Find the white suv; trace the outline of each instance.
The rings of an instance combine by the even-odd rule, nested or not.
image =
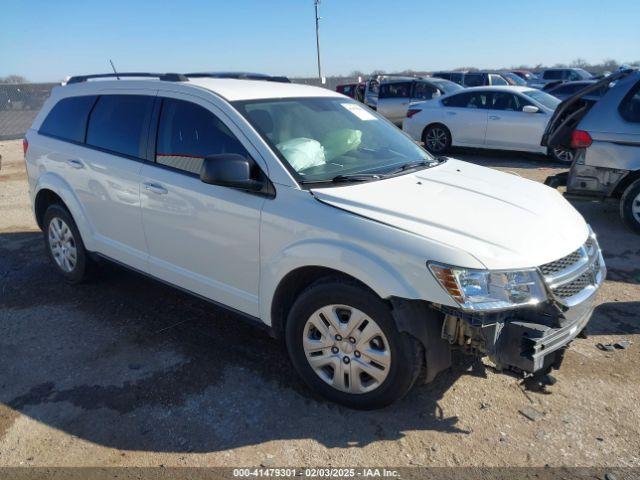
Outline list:
[[[605,268],[596,239],[582,217],[554,189],[508,174],[451,159],[433,157],[375,112],[342,95],[321,88],[273,82],[166,75],[120,75],[120,80],[78,77],[55,89],[25,137],[26,162],[35,214],[53,264],[69,282],[81,282],[97,257],[108,259],[227,307],[268,327],[274,336],[284,339],[295,368],[310,386],[333,401],[357,408],[378,408],[404,396],[419,376],[428,381],[450,365],[452,349],[490,357],[497,366],[524,374],[543,371],[559,364],[564,348],[588,323],[596,290],[604,280]]]

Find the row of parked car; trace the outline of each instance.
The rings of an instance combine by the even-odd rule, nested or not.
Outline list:
[[[571,164],[570,172],[550,178],[547,183],[552,186],[566,185],[569,195],[600,199],[613,198],[620,199],[621,215],[626,224],[640,232],[640,71],[625,69],[599,80],[580,69],[548,69],[538,77],[529,76],[528,72],[435,72],[432,77],[378,76],[362,84],[361,101],[400,127],[415,140],[423,143],[426,149],[436,155],[446,154],[452,146],[497,149],[547,154],[554,160]],[[520,79],[523,84],[508,82],[506,73],[510,73]]]

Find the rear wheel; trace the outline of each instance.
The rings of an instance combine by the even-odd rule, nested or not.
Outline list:
[[[451,146],[452,139],[450,131],[444,125],[438,124],[427,126],[423,133],[423,142],[427,150],[431,153],[438,155],[445,153]]]
[[[352,408],[365,409],[379,408],[388,405],[405,395],[414,383],[421,370],[421,346],[416,339],[396,329],[389,306],[373,293],[357,285],[337,280],[316,283],[303,292],[294,304],[288,316],[286,331],[287,347],[295,368],[309,386],[328,399]]]
[[[57,271],[70,283],[78,283],[85,279],[87,271],[88,257],[75,222],[66,208],[58,204],[48,206],[44,216],[44,236],[47,253]]]
[[[561,163],[571,164],[572,163],[576,153],[574,149],[558,147],[549,149],[549,156],[554,160]]]
[[[627,187],[622,196],[620,204],[620,211],[622,219],[626,226],[635,232],[640,234],[640,178]]]

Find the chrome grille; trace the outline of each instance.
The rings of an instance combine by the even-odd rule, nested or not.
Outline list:
[[[570,254],[558,260],[544,264],[539,269],[550,292],[557,301],[567,306],[574,306],[587,298],[602,284],[606,272],[598,244],[594,236],[590,236],[583,246]]]
[[[554,295],[560,298],[567,298],[572,297],[580,292],[593,283],[593,276],[590,271],[583,274],[574,280],[561,286],[554,289],[553,291]]]
[[[582,257],[582,247],[572,253],[560,259],[543,265],[539,267],[543,275],[547,276],[562,271],[578,262]]]

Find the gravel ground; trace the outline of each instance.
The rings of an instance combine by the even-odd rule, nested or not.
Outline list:
[[[457,357],[454,366],[429,385],[416,387],[404,400],[383,410],[370,412],[351,411],[316,398],[296,377],[280,344],[230,314],[200,300],[114,266],[107,266],[93,283],[72,287],[61,282],[46,259],[40,234],[31,215],[20,141],[0,142],[2,165],[0,172],[0,466],[364,466],[377,465],[408,466],[640,466],[640,240],[622,227],[615,204],[575,204],[598,233],[609,269],[609,277],[600,293],[587,338],[574,341],[557,376],[558,382],[545,393],[528,392],[512,377],[496,373],[480,362]],[[540,156],[468,151],[455,152],[456,157],[540,181],[563,168]],[[625,339],[633,342],[628,349],[602,353],[595,345]],[[542,414],[534,421],[520,411]]]

